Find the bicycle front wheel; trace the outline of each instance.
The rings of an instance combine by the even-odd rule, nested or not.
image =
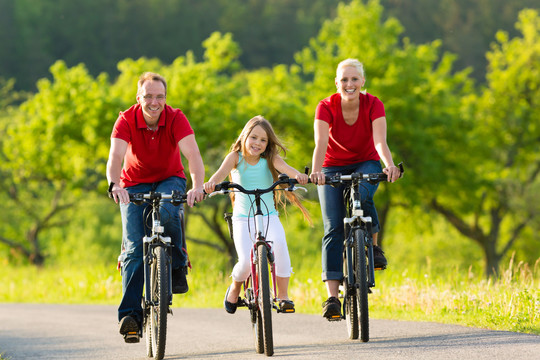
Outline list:
[[[349,339],[353,340],[358,339],[359,333],[357,298],[354,278],[354,258],[353,254],[355,254],[354,248],[344,248],[343,270],[344,274],[343,287],[343,297],[346,321]],[[349,274],[353,274],[353,281],[351,284]]]
[[[357,285],[357,292],[356,297],[358,302],[358,306],[360,325],[360,337],[363,342],[369,342],[369,318],[368,295],[369,289],[368,289],[367,266],[365,248],[365,238],[366,234],[365,231],[361,229],[357,229],[355,232],[354,248],[355,258],[355,281]]]
[[[271,313],[272,305],[270,289],[269,269],[268,260],[268,250],[265,244],[258,245],[257,258],[257,271],[259,291],[258,297],[259,309],[262,320],[263,333],[264,337],[264,349],[267,356],[273,355],[273,345],[272,322]]]
[[[152,340],[152,349],[155,359],[159,360],[163,359],[165,351],[167,324],[167,318],[169,302],[168,299],[169,278],[168,269],[168,261],[165,248],[158,246],[153,249],[154,257],[151,267],[151,292],[152,300],[150,310],[150,333]]]

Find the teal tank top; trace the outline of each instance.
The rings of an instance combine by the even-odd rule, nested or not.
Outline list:
[[[237,167],[231,171],[232,182],[237,183],[249,190],[260,189],[266,189],[272,185],[274,181],[266,159],[261,157],[256,165],[251,165],[247,163],[239,152],[239,159]],[[256,206],[254,202],[256,196],[244,194],[239,192],[235,192],[235,199],[233,211],[233,216],[240,217],[244,217],[253,216],[256,210]],[[275,208],[273,191],[262,195],[261,200],[261,209],[264,215],[269,215],[278,214]],[[253,202],[253,208],[250,210]]]

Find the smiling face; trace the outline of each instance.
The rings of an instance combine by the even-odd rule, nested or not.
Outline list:
[[[345,66],[338,69],[337,72],[335,81],[338,93],[340,93],[342,100],[347,101],[358,100],[359,93],[365,82],[365,80],[360,72],[353,66]]]
[[[137,102],[141,105],[144,118],[146,122],[149,126],[153,126],[157,125],[160,115],[164,108],[166,101],[166,94],[165,85],[161,81],[155,80],[147,80],[142,85],[137,95]]]
[[[247,136],[245,140],[244,147],[244,151],[245,155],[252,157],[260,157],[265,151],[268,145],[268,136],[265,130],[260,125],[256,125]]]

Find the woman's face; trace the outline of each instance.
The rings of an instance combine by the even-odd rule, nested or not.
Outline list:
[[[248,135],[245,142],[245,150],[249,156],[260,156],[266,150],[268,143],[268,137],[265,130],[259,125],[256,125],[251,131]]]
[[[336,82],[337,91],[341,96],[343,100],[351,100],[358,99],[359,93],[365,81],[362,76],[354,66],[346,66],[338,69],[335,82]]]

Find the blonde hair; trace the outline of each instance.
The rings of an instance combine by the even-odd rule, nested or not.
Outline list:
[[[150,72],[144,72],[139,78],[137,85],[137,94],[140,94],[143,84],[147,81],[159,81],[163,83],[165,90],[165,95],[167,91],[167,85],[166,81],[164,77],[156,73]]]
[[[351,58],[349,58],[340,62],[337,67],[336,72],[336,78],[338,75],[339,70],[345,67],[350,66],[356,68],[356,69],[365,80],[365,76],[364,69],[363,65],[359,60]]]
[[[245,157],[247,151],[246,148],[246,142],[250,134],[255,127],[259,126],[265,131],[268,138],[268,143],[265,150],[261,155],[261,157],[265,158],[274,181],[278,179],[279,173],[274,166],[274,160],[282,151],[284,157],[286,154],[286,148],[282,143],[274,131],[272,126],[269,121],[259,114],[248,121],[237,139],[232,145],[230,149],[231,152],[240,152]],[[282,195],[284,194],[287,199],[295,205],[299,207],[305,218],[311,225],[312,223],[309,213],[301,203],[301,198],[297,195],[291,192],[285,192],[279,191],[274,193],[274,201],[276,204],[276,208],[281,206],[286,213],[286,202]],[[231,199],[234,205],[234,194],[231,192]]]

